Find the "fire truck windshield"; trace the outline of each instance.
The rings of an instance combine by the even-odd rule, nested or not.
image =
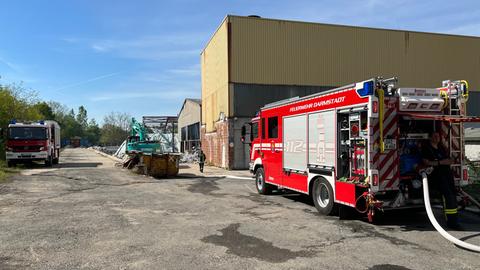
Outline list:
[[[13,140],[43,140],[47,139],[47,136],[46,129],[42,127],[10,127],[8,131],[8,139]]]

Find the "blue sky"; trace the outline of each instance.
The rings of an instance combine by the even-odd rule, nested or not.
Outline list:
[[[67,1],[56,0],[4,1],[0,4],[0,83],[22,82],[25,87],[38,91],[41,99],[58,101],[72,108],[85,105],[90,116],[100,121],[110,111],[127,112],[137,117],[144,115],[176,115],[185,97],[200,97],[200,52],[226,14],[243,15],[257,14],[261,17],[374,27],[480,36],[480,4],[479,0],[463,1],[413,1],[409,0],[389,1],[340,1],[232,0],[215,1],[177,0],[173,1],[123,0],[73,0]]]

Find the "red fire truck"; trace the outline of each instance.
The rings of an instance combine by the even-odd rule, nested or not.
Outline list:
[[[421,178],[416,171],[421,159],[419,148],[435,130],[440,133],[444,146],[456,162],[451,166],[459,192],[463,192],[460,187],[469,184],[468,172],[464,156],[463,122],[479,122],[479,118],[466,116],[466,104],[468,97],[468,83],[464,81],[444,81],[442,87],[433,89],[421,88],[397,88],[397,78],[386,79],[375,78],[301,98],[296,97],[265,105],[251,122],[242,129],[243,140],[250,143],[250,169],[256,179],[256,188],[260,194],[268,194],[274,189],[286,189],[311,195],[319,213],[330,215],[352,207],[369,216],[370,222],[376,210],[392,209],[418,206],[423,203]]]
[[[8,166],[13,166],[18,163],[22,163],[34,161],[44,161],[46,166],[50,166],[53,164],[58,164],[60,153],[60,127],[58,123],[54,121],[24,122],[17,122],[13,119],[7,128],[6,154],[6,158]]]

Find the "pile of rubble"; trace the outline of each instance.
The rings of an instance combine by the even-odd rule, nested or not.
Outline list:
[[[187,153],[182,153],[180,159],[180,163],[198,163],[199,157],[197,152],[185,152]]]

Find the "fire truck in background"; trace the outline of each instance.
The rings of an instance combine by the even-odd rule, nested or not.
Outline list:
[[[13,166],[18,163],[22,163],[36,161],[44,161],[46,166],[59,163],[60,149],[60,127],[58,123],[54,121],[24,122],[17,122],[13,119],[7,128],[7,140],[5,145],[6,151],[6,158],[8,166]]]
[[[460,199],[466,200],[470,197],[460,187],[469,184],[468,173],[464,155],[463,122],[479,122],[479,117],[466,117],[466,104],[468,97],[468,83],[464,81],[444,81],[442,87],[434,89],[418,88],[397,88],[397,79],[375,78],[301,98],[297,97],[265,105],[251,122],[242,129],[242,140],[250,144],[250,169],[256,179],[256,188],[260,194],[268,194],[275,188],[292,190],[312,196],[315,206],[320,213],[327,215],[348,213],[350,206],[367,215],[371,222],[375,211],[419,206],[423,204],[421,179],[417,169],[421,162],[419,147],[428,140],[430,134],[435,131],[440,133],[443,145],[455,163],[451,166]]]

